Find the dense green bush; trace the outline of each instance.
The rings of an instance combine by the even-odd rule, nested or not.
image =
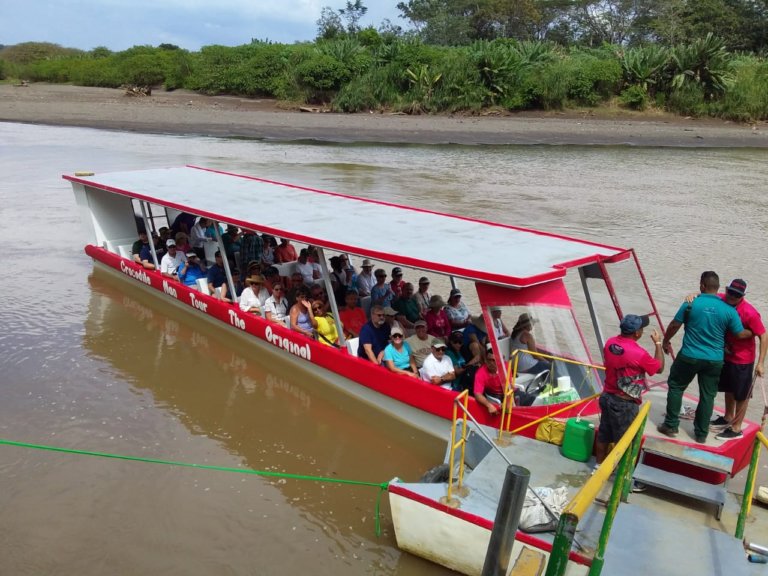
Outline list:
[[[647,108],[649,98],[648,93],[644,90],[642,86],[636,84],[631,86],[630,86],[621,92],[620,96],[620,100],[623,105],[629,108],[642,111]]]
[[[752,57],[743,57],[734,64],[734,78],[732,84],[720,100],[711,103],[710,110],[713,115],[729,119],[741,121],[751,121],[768,118],[768,62]]]
[[[679,87],[672,90],[667,100],[667,106],[669,110],[687,116],[701,116],[707,114],[707,106],[705,100],[705,92],[704,87],[700,84],[691,82],[683,84]]]
[[[330,102],[334,110],[353,112],[368,110],[394,110],[412,113],[475,112],[495,105],[509,110],[565,108],[569,106],[595,106],[616,96],[625,107],[642,110],[650,104],[686,115],[710,115],[742,121],[768,119],[768,62],[755,56],[734,56],[721,40],[711,35],[670,48],[658,45],[567,49],[547,42],[498,39],[457,47],[428,45],[415,38],[366,30],[316,42],[287,45],[256,41],[236,47],[208,46],[192,53],[173,45],[139,46],[117,53],[101,47],[85,52],[47,43],[28,43],[0,48],[0,78],[14,78],[92,86],[115,87],[126,84],[164,85],[167,90],[186,88],[209,94],[233,94],[251,97],[269,97],[302,102]]]
[[[298,85],[305,93],[306,101],[314,103],[322,103],[329,102],[334,94],[350,79],[350,72],[345,65],[334,58],[325,54],[318,53],[305,60],[297,66],[295,73]]]
[[[579,105],[594,106],[616,94],[622,79],[622,66],[616,57],[609,53],[578,53],[569,59],[570,67],[569,74],[570,74],[568,94],[568,98]]]

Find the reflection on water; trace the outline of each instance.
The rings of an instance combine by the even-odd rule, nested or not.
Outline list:
[[[93,130],[0,124],[0,203],[3,213],[3,304],[0,308],[0,427],[5,438],[173,460],[379,481],[398,475],[412,480],[442,457],[442,445],[315,379],[312,373],[247,344],[232,333],[179,310],[129,284],[91,271],[69,185],[59,175],[85,169],[100,172],[192,164],[583,237],[608,244],[635,247],[664,320],[669,321],[682,295],[695,289],[700,271],[715,268],[727,279],[742,275],[750,284],[750,297],[763,311],[768,310],[768,268],[762,240],[768,219],[766,150],[551,147],[371,146],[286,144],[100,132]],[[381,540],[373,536],[374,489],[326,485],[25,451],[5,446],[0,459],[0,549],[4,574],[176,573],[181,574],[319,573],[440,574],[445,571],[396,550],[390,526]],[[451,244],[435,230],[435,241]]]

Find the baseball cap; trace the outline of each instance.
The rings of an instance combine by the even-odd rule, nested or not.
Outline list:
[[[171,239],[168,239],[166,242],[166,246],[169,247],[175,247],[176,245],[176,244],[175,240]]]
[[[461,296],[462,294],[460,290],[461,289],[455,288],[450,291],[449,299],[450,298],[451,298],[458,295]]]
[[[418,282],[420,284],[429,284],[430,282],[430,280],[425,276],[424,276],[420,278]]]
[[[642,328],[649,326],[649,319],[648,315],[640,316],[632,314],[627,314],[622,320],[620,324],[621,333],[626,335],[635,333]]]
[[[395,326],[397,327],[392,328],[391,332],[390,333],[391,336],[398,335],[404,336],[403,330],[399,327]]]
[[[399,267],[394,267],[392,270],[392,276],[401,275],[403,273],[401,268]]]
[[[437,348],[446,348],[446,345],[443,340],[436,338],[432,340],[431,345],[432,347]]]
[[[726,289],[728,293],[742,297],[746,294],[747,284],[743,279],[733,279]]]
[[[419,320],[414,323],[414,327],[418,327],[420,326],[427,327],[427,325],[426,321],[422,320]]]
[[[396,316],[397,314],[396,310],[389,306],[388,306],[384,308],[384,314],[387,316]]]
[[[186,256],[189,258],[197,257],[197,255],[195,252],[191,251],[186,253]]]

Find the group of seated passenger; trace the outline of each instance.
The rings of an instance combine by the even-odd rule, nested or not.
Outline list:
[[[481,382],[484,388],[497,372],[488,343],[488,331],[482,316],[472,316],[458,288],[452,288],[446,302],[440,295],[430,293],[428,277],[419,277],[418,288],[403,279],[403,269],[394,266],[389,283],[384,268],[375,269],[370,259],[363,259],[360,273],[356,274],[345,254],[330,258],[330,280],[345,338],[359,338],[358,355],[395,373],[404,374],[455,390],[471,389],[476,393]],[[162,275],[196,289],[200,278],[206,278],[209,292],[227,303],[238,297],[238,306],[243,312],[261,315],[269,321],[288,325],[292,330],[328,345],[338,346],[337,325],[332,315],[329,297],[321,283],[322,273],[317,250],[309,246],[298,253],[287,239],[277,239],[229,224],[221,236],[224,250],[215,252],[215,262],[206,269],[203,244],[215,240],[214,222],[206,218],[176,221],[173,228],[162,228],[152,238]],[[509,336],[512,349],[536,350],[532,318],[523,313],[511,331],[503,324],[500,308],[491,308],[492,328],[497,338]],[[149,269],[154,269],[149,236],[142,230],[132,248],[134,260]],[[549,363],[521,353],[518,362],[518,372],[537,373],[548,368]],[[296,261],[296,269],[289,278],[282,277],[274,264]],[[360,305],[361,296],[370,296],[371,309],[369,319]],[[229,291],[224,258],[229,262],[235,290]],[[239,282],[240,270],[245,270],[243,284]],[[488,410],[493,413],[496,404],[491,401]],[[491,396],[498,390],[490,384]]]

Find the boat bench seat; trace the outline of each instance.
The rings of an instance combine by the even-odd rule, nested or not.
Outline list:
[[[358,352],[359,344],[359,337],[354,337],[356,338],[351,338],[346,340],[346,345],[348,353],[352,356],[357,356]]]
[[[117,246],[118,254],[122,257],[128,259],[132,259],[132,244],[125,244]]]

